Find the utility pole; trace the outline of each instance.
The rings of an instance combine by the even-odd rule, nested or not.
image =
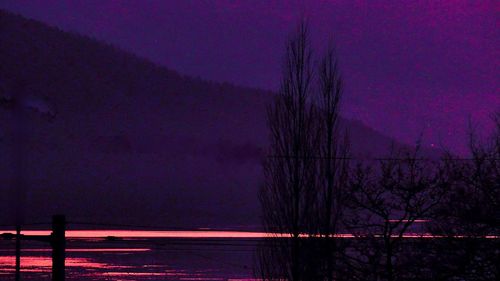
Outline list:
[[[16,228],[16,249],[15,251],[16,255],[15,274],[15,281],[20,281],[20,266],[21,246],[21,229],[20,225],[17,225]]]
[[[65,281],[65,235],[66,221],[64,215],[54,215],[52,219],[52,232],[51,236],[52,252],[52,281]]]

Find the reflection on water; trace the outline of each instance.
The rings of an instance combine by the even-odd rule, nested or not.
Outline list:
[[[66,275],[68,281],[93,280],[141,281],[164,280],[238,280],[245,281],[254,280],[252,267],[254,250],[258,241],[255,234],[218,232],[206,233],[202,231],[182,232],[152,231],[68,231],[66,255]],[[51,250],[48,244],[42,242],[22,241],[22,251],[21,264],[22,280],[50,280],[51,264]],[[15,253],[13,240],[0,240],[0,280],[14,280]],[[24,235],[48,235],[49,231],[25,231]],[[108,240],[108,236],[121,237],[116,240]]]
[[[236,231],[221,231],[201,230],[179,231],[153,231],[131,230],[68,230],[66,233],[66,237],[71,238],[86,238],[107,237],[111,236],[125,238],[261,238],[268,237],[270,234],[262,232]],[[22,234],[27,235],[50,235],[50,230],[28,230],[26,231],[22,231]],[[6,231],[0,231],[2,233],[8,233],[15,234],[14,230]]]
[[[28,256],[24,255],[22,257],[21,272],[50,272],[52,264],[51,257],[39,256]],[[86,268],[90,270],[95,269],[105,268],[109,266],[108,264],[95,262],[88,258],[66,258],[66,268],[75,267],[82,267]],[[12,272],[14,271],[15,260],[15,256],[0,256],[0,269],[1,273]]]
[[[67,238],[85,238],[89,239],[94,238],[104,238],[108,237],[125,238],[182,238],[187,239],[192,238],[196,239],[207,238],[249,239],[258,239],[271,237],[282,238],[291,236],[287,234],[270,233],[262,232],[240,231],[224,231],[202,230],[178,231],[154,231],[132,230],[69,230],[65,232]],[[409,232],[403,235],[404,238],[435,238],[448,237],[446,236],[441,236],[420,232],[413,233]],[[29,230],[27,231],[22,231],[22,234],[27,235],[50,235],[50,230]],[[347,233],[335,234],[334,236],[340,238],[356,238],[355,235]],[[0,230],[0,233],[6,233],[15,234],[15,231],[11,230]],[[498,238],[497,236],[490,235],[483,237],[490,239]],[[458,234],[455,238],[462,238]]]
[[[143,231],[121,230],[69,230],[67,234],[66,266],[67,280],[71,281],[90,280],[144,281],[163,280],[232,280],[248,281],[253,279],[253,260],[257,245],[264,236],[285,237],[281,236],[258,232],[211,231],[204,230],[196,231]],[[48,244],[42,242],[22,241],[22,256],[21,260],[22,274],[22,280],[50,280],[51,260],[51,250]],[[14,280],[14,240],[0,240],[0,280]],[[437,238],[426,234],[413,234],[407,233],[405,238]],[[23,231],[24,235],[48,235],[50,231]],[[339,234],[340,238],[355,238],[350,234]]]
[[[70,249],[66,248],[66,253],[71,252],[140,252],[149,251],[152,249],[144,248],[106,248],[82,249],[84,248],[78,249]],[[24,253],[31,252],[51,252],[52,250],[53,249],[46,248],[42,248],[36,249],[38,248],[30,249],[24,248],[23,251]],[[6,249],[0,249],[0,253],[3,252],[14,252],[13,248],[12,250]]]

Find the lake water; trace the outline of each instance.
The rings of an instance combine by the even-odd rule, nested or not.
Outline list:
[[[123,230],[68,230],[66,234],[66,278],[71,281],[90,280],[140,281],[145,280],[237,280],[244,281],[255,280],[253,272],[255,249],[263,238],[270,237],[268,233],[257,232],[200,230],[192,231],[145,231]],[[22,280],[51,280],[51,249],[47,242],[40,242],[23,240],[21,262]],[[15,256],[15,240],[0,240],[0,280],[14,280]],[[434,238],[440,237],[422,233],[409,233],[402,236],[409,239]],[[23,235],[49,235],[51,231],[23,231]],[[355,238],[350,234],[338,234],[339,238]],[[498,236],[486,236],[486,238],[498,239]],[[13,232],[0,230],[0,233]],[[272,234],[274,238],[280,235]]]
[[[99,231],[67,231],[66,268],[66,280],[119,280],[123,281],[142,280],[253,280],[253,261],[255,248],[258,242],[266,234],[255,232],[208,231],[157,231],[101,230]],[[21,264],[22,280],[50,280],[51,264],[51,249],[47,243],[32,241],[22,241],[22,251]],[[15,242],[11,240],[0,240],[0,280],[14,280],[15,252]],[[50,231],[25,231],[24,235],[48,235]],[[107,236],[113,236],[111,240]]]

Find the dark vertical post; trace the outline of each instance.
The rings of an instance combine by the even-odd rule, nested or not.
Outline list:
[[[52,235],[51,239],[52,249],[52,281],[65,281],[65,233],[66,223],[64,215],[54,215],[52,221]]]
[[[17,225],[16,228],[16,255],[15,274],[15,279],[16,281],[20,281],[20,266],[21,246],[21,229],[20,225]]]

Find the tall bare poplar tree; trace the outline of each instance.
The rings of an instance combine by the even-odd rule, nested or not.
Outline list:
[[[264,274],[289,280],[307,280],[305,271],[310,270],[311,259],[304,256],[306,248],[302,245],[306,239],[301,239],[299,235],[310,233],[313,228],[313,220],[317,195],[317,166],[315,157],[317,148],[318,134],[315,119],[315,109],[310,101],[313,81],[312,56],[307,24],[302,20],[297,30],[287,42],[283,77],[280,90],[273,103],[268,110],[268,123],[270,130],[270,153],[264,165],[265,182],[261,192],[260,197],[263,209],[264,225],[267,231],[283,233],[291,236],[280,249],[273,249],[275,256],[280,251],[279,265],[269,259],[265,262],[268,270],[280,272]]]
[[[338,60],[334,48],[329,48],[319,64],[318,85],[319,94],[317,119],[321,134],[319,144],[319,155],[318,159],[319,169],[319,173],[318,184],[319,188],[318,213],[317,217],[319,220],[317,225],[319,234],[324,238],[325,244],[322,248],[324,255],[323,261],[325,265],[324,272],[324,276],[326,280],[334,280],[336,275],[337,255],[340,249],[340,240],[331,238],[338,233],[342,217],[343,203],[345,196],[347,183],[349,147],[347,139],[347,134],[342,135],[339,128],[339,119],[341,100],[343,93],[343,84],[338,64]]]

